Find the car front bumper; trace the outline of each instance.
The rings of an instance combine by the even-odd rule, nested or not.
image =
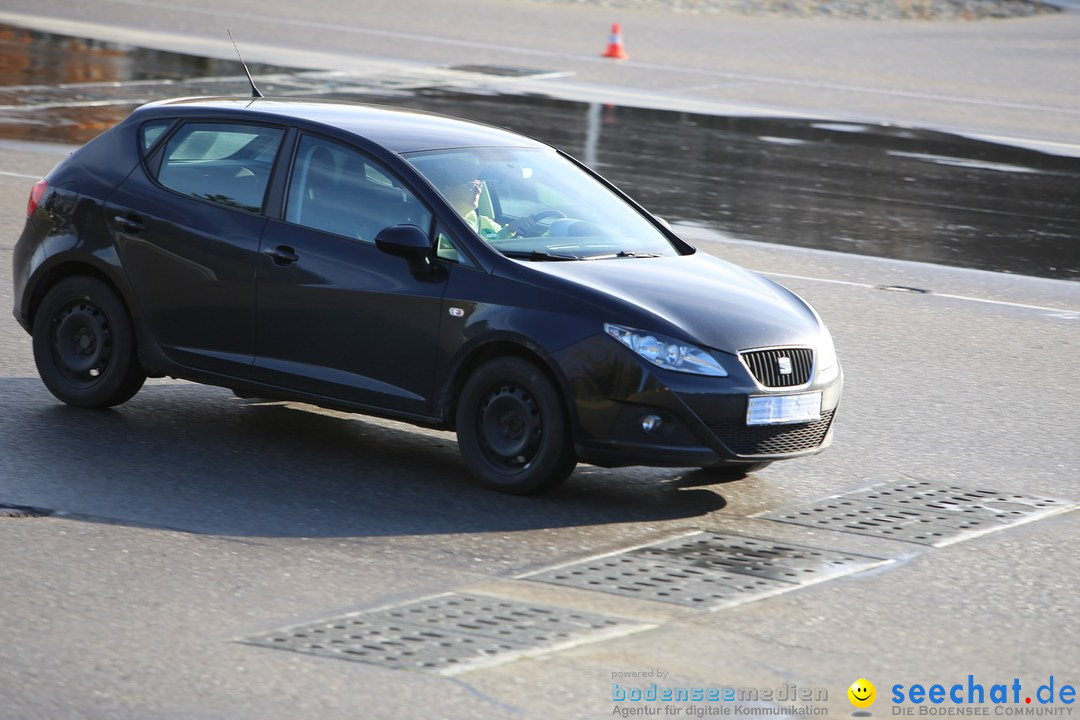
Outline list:
[[[839,368],[825,377],[815,377],[807,387],[763,389],[736,358],[724,363],[729,377],[707,377],[659,369],[604,336],[590,338],[555,355],[564,376],[573,417],[575,446],[580,461],[607,467],[638,465],[665,467],[694,467],[774,461],[818,453],[831,444],[834,417],[842,395],[843,375]],[[772,425],[747,425],[747,409],[750,396],[795,394],[821,391],[821,418],[810,422]]]

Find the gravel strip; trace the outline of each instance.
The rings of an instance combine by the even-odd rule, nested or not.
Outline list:
[[[685,13],[733,13],[747,15],[770,15],[809,18],[839,18],[873,20],[976,20],[1013,18],[1061,12],[1061,8],[1038,0],[532,0],[538,2],[572,5],[589,5],[617,8],[657,9]]]

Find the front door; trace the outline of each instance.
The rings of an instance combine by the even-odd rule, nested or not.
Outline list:
[[[263,382],[317,396],[418,415],[430,415],[437,357],[441,299],[445,290],[445,274],[416,273],[404,259],[383,253],[374,246],[374,235],[385,226],[410,222],[426,230],[431,226],[431,214],[411,192],[378,163],[343,145],[313,136],[304,136],[299,141],[290,181],[284,221],[270,220],[263,235],[257,274],[257,330],[255,374]]]

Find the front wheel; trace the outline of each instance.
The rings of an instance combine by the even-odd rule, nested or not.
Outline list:
[[[130,317],[122,301],[108,285],[94,277],[76,276],[62,280],[47,292],[35,314],[32,329],[34,359],[40,376],[52,394],[69,405],[86,408],[103,408],[127,402],[141,387],[147,377],[137,358]]]
[[[565,412],[558,392],[540,369],[528,361],[514,357],[503,357],[489,361],[480,367],[468,378],[459,396],[456,413],[458,443],[466,464],[480,484],[491,489],[514,494],[526,494],[552,488],[563,482],[575,468],[576,461]]]

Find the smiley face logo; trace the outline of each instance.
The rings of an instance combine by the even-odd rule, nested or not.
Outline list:
[[[876,698],[876,689],[874,685],[864,678],[860,678],[849,687],[848,692],[848,696],[851,703],[858,708],[866,708],[873,704]]]

